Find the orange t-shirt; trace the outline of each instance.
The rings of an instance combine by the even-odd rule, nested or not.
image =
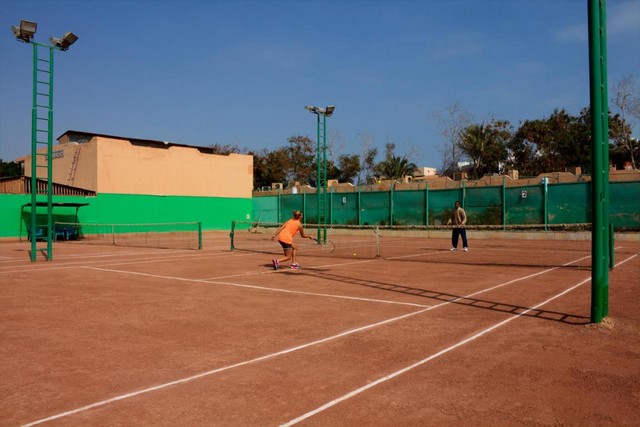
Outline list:
[[[284,225],[278,236],[278,240],[284,243],[292,244],[293,238],[299,231],[300,224],[300,220],[294,219],[289,219]]]

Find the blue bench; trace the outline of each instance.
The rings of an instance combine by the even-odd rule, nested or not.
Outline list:
[[[46,240],[46,235],[43,227],[36,226],[35,239],[37,241],[42,241]],[[30,242],[32,237],[31,229],[27,227],[28,239]]]

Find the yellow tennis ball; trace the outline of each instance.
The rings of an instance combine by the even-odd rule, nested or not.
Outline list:
[[[353,255],[354,256],[358,255],[354,252]]]

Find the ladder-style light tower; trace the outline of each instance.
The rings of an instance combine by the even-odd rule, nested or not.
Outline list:
[[[317,116],[317,181],[316,185],[317,191],[317,221],[318,225],[317,238],[319,242],[326,242],[327,205],[327,171],[326,138],[326,118],[332,116],[335,106],[328,106],[325,108],[313,106],[307,106],[304,108]]]
[[[45,168],[47,172],[47,185],[46,189],[47,203],[47,224],[46,228],[47,250],[47,260],[52,260],[53,223],[52,212],[52,178],[53,114],[53,90],[54,50],[66,51],[78,38],[75,34],[68,32],[61,38],[50,37],[51,45],[43,44],[32,41],[37,29],[37,23],[31,21],[21,20],[20,25],[10,27],[17,41],[33,44],[33,96],[31,142],[31,217],[29,233],[29,238],[31,242],[31,261],[35,263],[37,252],[37,195],[38,191],[37,180],[37,168]],[[39,145],[47,145],[47,154],[37,154]],[[46,159],[46,164],[38,165],[38,157],[43,155]],[[40,55],[40,51],[44,51],[44,55]]]

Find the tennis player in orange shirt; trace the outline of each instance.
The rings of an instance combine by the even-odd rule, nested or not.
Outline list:
[[[297,248],[296,243],[293,243],[293,237],[299,232],[301,237],[304,238],[313,239],[313,237],[305,234],[301,221],[303,216],[302,211],[296,210],[292,212],[293,217],[287,221],[279,228],[271,239],[272,240],[277,238],[284,251],[285,257],[280,259],[273,259],[272,263],[275,270],[279,268],[281,262],[285,262],[291,259],[292,263],[290,269],[301,269],[300,265],[296,262]]]

